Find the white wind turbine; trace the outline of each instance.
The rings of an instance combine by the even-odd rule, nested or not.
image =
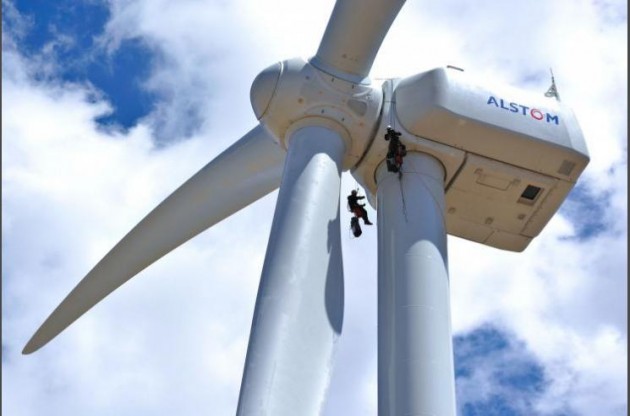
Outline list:
[[[238,415],[313,415],[321,413],[332,369],[333,348],[342,328],[344,298],[339,205],[341,171],[349,170],[365,190],[378,215],[378,415],[426,414],[455,415],[455,398],[446,239],[447,233],[506,250],[523,251],[554,214],[588,163],[588,151],[573,112],[559,101],[505,87],[490,90],[469,79],[458,67],[435,68],[408,78],[387,80],[380,89],[371,86],[368,75],[380,45],[405,0],[337,0],[316,56],[306,61],[295,57],[264,69],[253,82],[250,101],[260,124],[198,172],[145,217],[78,284],[35,333],[22,352],[27,355],[42,347],[107,295],[161,257],[203,231],[279,187],[279,193],[258,292],[237,411]],[[387,142],[382,139],[388,125],[395,126],[408,150],[400,176],[388,171],[385,162]]]

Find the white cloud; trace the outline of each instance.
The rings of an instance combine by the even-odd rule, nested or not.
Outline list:
[[[154,205],[255,124],[249,103],[249,87],[255,75],[266,66],[281,59],[314,54],[334,2],[240,2],[183,2],[111,1],[113,15],[102,41],[114,48],[121,40],[138,37],[161,53],[147,86],[172,98],[127,133],[105,133],[96,128],[93,118],[109,110],[86,86],[35,82],[29,77],[40,61],[28,61],[13,51],[9,35],[3,31],[2,145],[3,289],[3,415],[72,414],[234,414],[256,293],[276,195],[272,194],[175,250],[98,305],[42,350],[25,358],[19,352],[34,330],[87,271]],[[604,214],[618,224],[587,242],[565,238],[574,234],[571,220],[557,215],[524,253],[507,253],[450,237],[449,241],[454,332],[460,333],[494,321],[512,330],[542,362],[553,381],[541,409],[554,410],[560,403],[570,405],[579,415],[622,414],[627,411],[627,243],[627,127],[627,16],[615,17],[622,2],[605,4],[582,1],[468,4],[453,1],[406,3],[383,46],[371,78],[410,75],[441,64],[454,64],[494,81],[524,83],[543,92],[549,87],[548,68],[553,67],[562,99],[575,109],[593,158],[583,177],[596,195],[611,194]],[[342,229],[346,290],[346,312],[326,414],[368,415],[376,412],[376,228],[371,228],[358,240]],[[189,105],[197,106],[202,123],[192,138],[158,151],[151,129],[161,125],[176,133]],[[348,174],[341,185],[345,195],[356,183]],[[342,227],[349,221],[342,204]]]

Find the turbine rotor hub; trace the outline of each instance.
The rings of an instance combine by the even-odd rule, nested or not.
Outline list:
[[[341,167],[346,170],[356,165],[366,151],[373,138],[373,133],[376,128],[383,100],[382,91],[369,85],[356,84],[339,78],[322,71],[300,58],[293,58],[270,66],[261,72],[254,80],[250,93],[252,105],[257,118],[274,135],[277,142],[286,149],[291,131],[290,127],[299,121],[301,125],[324,125],[339,132],[346,141],[346,150]]]

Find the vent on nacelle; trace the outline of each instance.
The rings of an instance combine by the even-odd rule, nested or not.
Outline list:
[[[561,164],[560,168],[556,172],[563,175],[569,176],[575,167],[577,165],[573,162],[568,160],[564,160]]]

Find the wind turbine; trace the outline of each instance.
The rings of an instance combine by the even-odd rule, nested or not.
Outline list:
[[[521,251],[538,235],[569,193],[589,161],[584,139],[572,111],[559,101],[507,87],[485,88],[456,67],[437,68],[403,79],[387,79],[379,89],[372,86],[368,76],[379,47],[405,0],[337,0],[316,54],[307,61],[296,57],[269,66],[256,77],[251,88],[251,103],[259,124],[188,180],[145,217],[86,275],[45,321],[22,350],[25,355],[37,351],[115,289],[179,245],[279,187],[278,198],[260,281],[237,410],[238,415],[312,415],[321,413],[330,377],[335,344],[342,331],[344,293],[340,233],[340,173],[349,169],[378,212],[378,415],[418,414],[455,415],[455,399],[446,233],[505,250]],[[395,127],[407,149],[401,175],[388,171],[386,163],[387,143],[381,139],[389,126]]]

